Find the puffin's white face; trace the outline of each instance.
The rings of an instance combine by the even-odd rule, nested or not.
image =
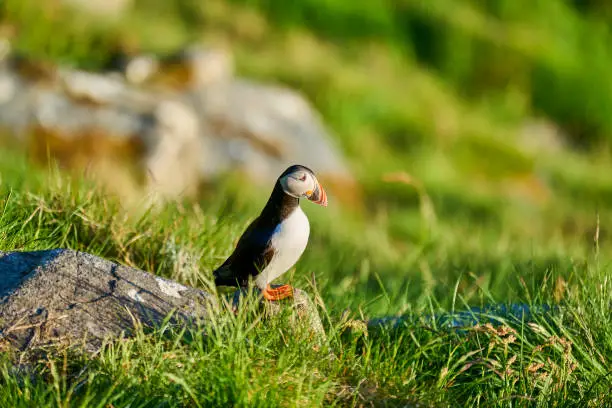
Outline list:
[[[327,198],[324,190],[314,175],[310,172],[300,169],[298,169],[281,177],[280,180],[281,185],[285,193],[297,198],[306,198],[322,206],[327,206]]]

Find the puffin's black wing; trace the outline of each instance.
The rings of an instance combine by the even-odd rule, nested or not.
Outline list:
[[[271,240],[275,231],[273,227],[262,225],[259,217],[249,225],[239,240],[234,251],[221,266],[214,271],[215,285],[220,286],[247,286],[249,276],[255,276],[265,268],[271,260],[275,252],[274,248],[271,245]]]

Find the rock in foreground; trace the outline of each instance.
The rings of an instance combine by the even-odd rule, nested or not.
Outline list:
[[[175,322],[192,322],[211,317],[216,305],[216,298],[209,293],[174,282],[134,268],[124,266],[86,253],[69,250],[58,249],[47,251],[0,253],[0,349],[7,347],[21,351],[25,351],[47,346],[83,345],[87,352],[97,352],[105,338],[118,338],[125,334],[129,335],[137,321],[147,326],[155,326],[171,313]],[[309,314],[307,322],[317,333],[320,326],[311,322],[313,316]],[[303,307],[304,299],[296,300],[297,308]],[[318,315],[311,304],[313,310],[318,321]]]

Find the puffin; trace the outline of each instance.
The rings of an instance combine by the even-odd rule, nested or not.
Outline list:
[[[291,165],[279,177],[266,204],[260,214],[246,229],[239,239],[233,253],[213,273],[216,286],[233,286],[246,287],[252,278],[265,299],[269,301],[277,301],[293,296],[293,288],[287,284],[272,288],[269,284],[293,267],[299,259],[307,246],[310,230],[308,218],[300,207],[300,199],[304,198],[319,205],[326,207],[328,203],[326,193],[311,169],[302,165]]]

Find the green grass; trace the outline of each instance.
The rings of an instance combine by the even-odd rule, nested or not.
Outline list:
[[[0,406],[106,406],[125,407],[156,406],[402,406],[412,403],[424,406],[581,406],[604,407],[609,398],[612,335],[610,259],[605,251],[565,239],[559,247],[551,242],[512,241],[501,229],[472,227],[468,219],[443,228],[444,235],[432,235],[421,245],[381,250],[384,224],[347,219],[331,206],[332,215],[304,204],[313,221],[311,245],[289,280],[318,299],[330,344],[320,348],[276,321],[260,322],[256,310],[247,304],[238,317],[226,314],[204,328],[178,332],[166,327],[111,344],[92,360],[75,354],[52,356],[25,371],[15,371],[5,354],[0,365]],[[253,202],[240,198],[227,182],[225,192],[216,199],[171,205],[142,214],[130,212],[86,182],[67,178],[52,167],[50,173],[31,166],[18,155],[1,158],[2,204],[0,231],[1,250],[28,250],[67,247],[82,250],[204,288],[213,268],[230,252],[233,243],[265,198],[247,194]],[[458,332],[416,321],[393,333],[345,331],[346,320],[404,314],[417,316],[495,302],[562,303],[564,311],[547,320],[543,315],[528,323],[507,322],[497,327],[483,325]],[[361,231],[373,238],[361,241]],[[341,228],[331,228],[332,218]]]
[[[230,45],[241,76],[285,84],[302,91],[321,113],[364,190],[364,211],[350,209],[332,200],[326,210],[304,203],[312,224],[310,246],[295,269],[285,278],[317,299],[330,344],[319,349],[278,322],[250,325],[259,316],[249,307],[236,319],[225,316],[204,330],[178,334],[167,327],[110,345],[99,357],[53,356],[30,371],[16,372],[4,354],[0,363],[0,407],[63,406],[137,407],[144,406],[453,406],[514,407],[530,406],[610,407],[612,344],[612,299],[610,236],[612,194],[610,96],[610,8],[605,1],[406,1],[361,3],[347,0],[249,1],[136,0],[134,10],[115,22],[69,13],[54,2],[6,0],[0,10],[1,34],[11,37],[15,49],[26,56],[91,69],[105,67],[119,49],[168,53],[191,41]],[[267,198],[229,176],[197,200],[170,204],[147,212],[121,203],[92,184],[51,168],[37,168],[19,154],[0,153],[0,250],[28,250],[66,247],[82,250],[205,289],[212,270],[230,253],[233,243]],[[473,306],[509,302],[561,304],[564,310],[551,320],[539,317],[531,324],[506,323],[498,327],[481,326],[457,333],[417,321],[396,332],[361,334],[344,330],[347,318],[356,319],[398,315],[419,316]],[[559,126],[569,146],[559,150],[526,148],[520,137],[524,124],[537,118]],[[403,172],[397,182],[388,181],[388,172]]]

